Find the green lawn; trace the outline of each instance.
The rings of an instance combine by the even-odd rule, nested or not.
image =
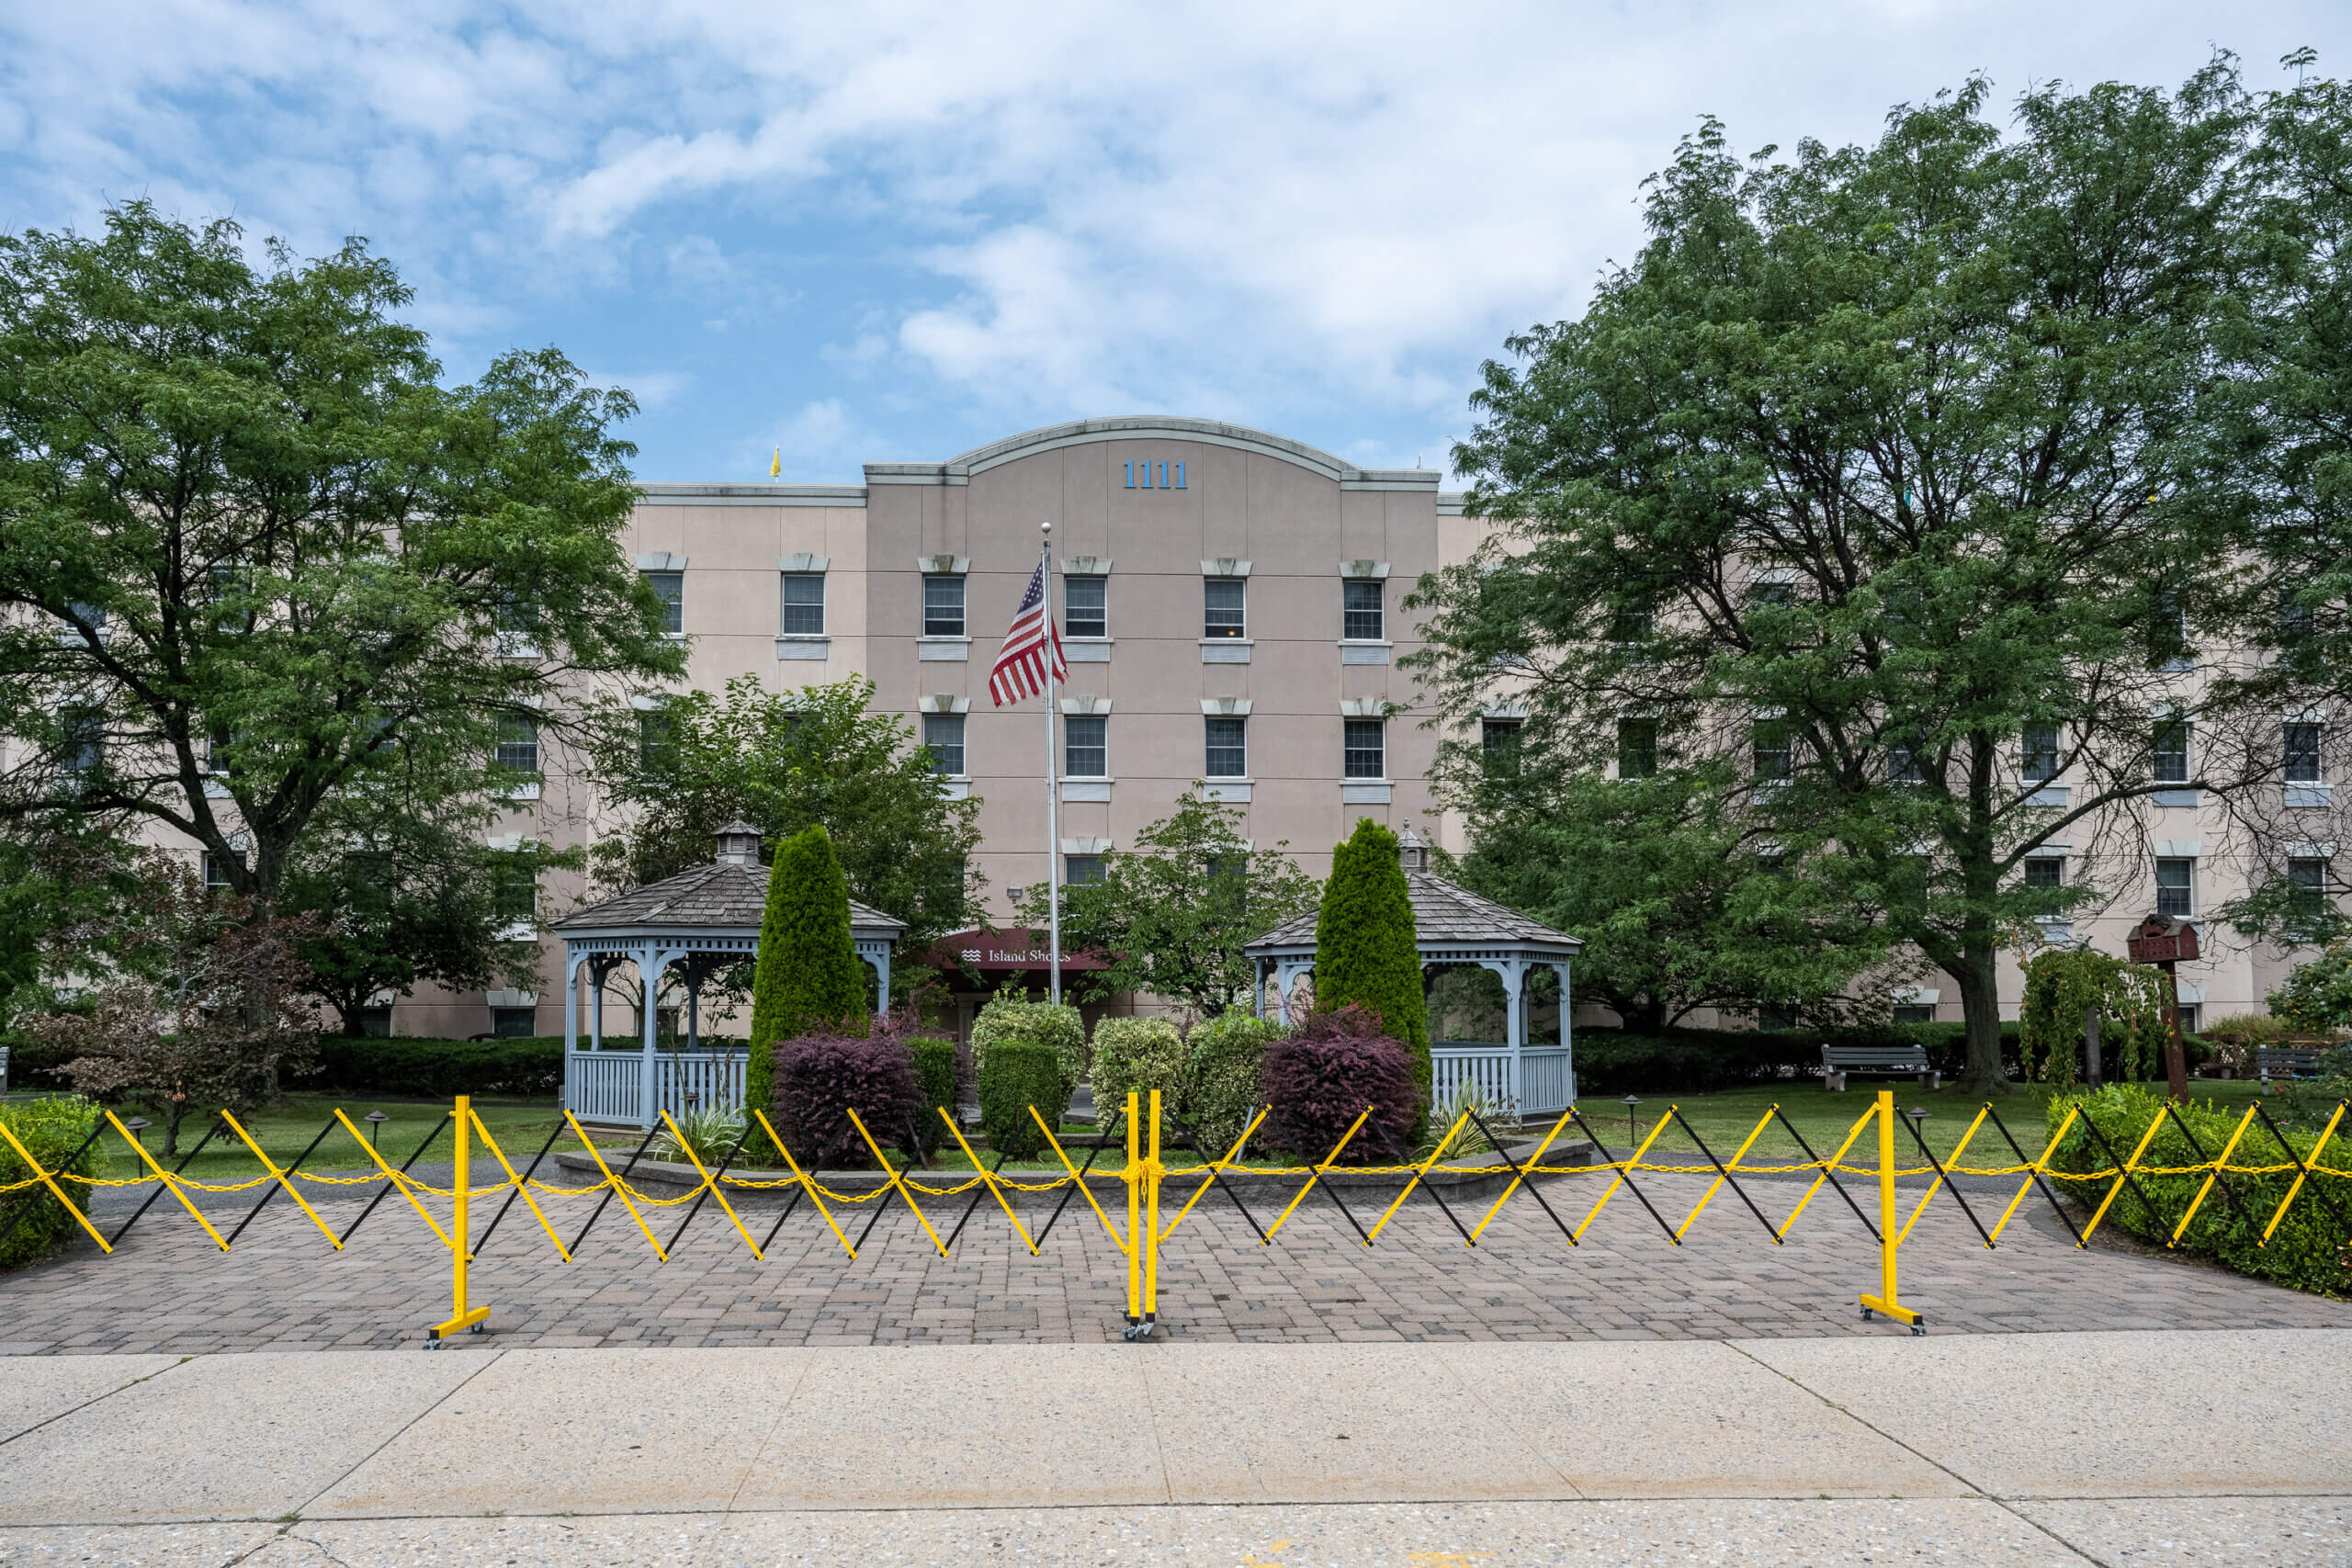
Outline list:
[[[1892,1087],[1898,1110],[1925,1109],[1929,1112],[1920,1130],[1939,1159],[1948,1158],[1984,1101],[1949,1087],[1930,1094],[1912,1083],[1856,1077],[1846,1093],[1830,1092],[1814,1082],[1682,1096],[1645,1096],[1632,1113],[1636,1130],[1629,1140],[1628,1109],[1618,1100],[1588,1100],[1578,1106],[1582,1115],[1620,1159],[1672,1107],[1715,1155],[1725,1163],[1774,1104],[1821,1156],[1832,1155],[1853,1125],[1874,1103],[1878,1089]],[[2019,1085],[1995,1104],[1995,1112],[2030,1157],[2038,1157],[2047,1138],[2045,1109],[2050,1094],[2042,1085]],[[2250,1081],[2192,1080],[2190,1099],[2240,1113],[2257,1095],[2259,1085]],[[1791,1134],[1777,1121],[1759,1136],[1744,1162],[1754,1166],[1804,1158]],[[1645,1163],[1706,1163],[1689,1133],[1674,1124],[1654,1142]],[[1967,1163],[1973,1167],[2016,1163],[2008,1147],[1989,1118],[1969,1148]],[[1847,1156],[1848,1165],[1873,1165],[1876,1159],[1875,1132],[1866,1130]],[[1897,1128],[1897,1159],[1905,1168],[1922,1163],[1908,1133]]]
[[[410,1156],[448,1111],[447,1101],[383,1100],[295,1094],[240,1121],[273,1160],[283,1167],[301,1155],[339,1106],[364,1134],[368,1131],[368,1113],[380,1111],[388,1119],[374,1131],[380,1153],[395,1167]],[[561,1121],[560,1110],[547,1102],[476,1100],[473,1104],[501,1148],[521,1169]],[[194,1179],[214,1182],[240,1180],[264,1173],[249,1149],[225,1125],[184,1174]],[[303,1168],[322,1173],[373,1168],[347,1133],[337,1124],[303,1163]],[[108,1127],[97,1145],[109,1153],[108,1178],[128,1177],[143,1169],[123,1141]],[[205,1124],[193,1113],[182,1125],[179,1150],[185,1156],[205,1134]],[[443,1131],[422,1163],[447,1162],[454,1144],[450,1131]],[[149,1127],[141,1134],[149,1152],[162,1158],[161,1127]],[[474,1158],[495,1171],[495,1163],[476,1138]],[[620,1141],[624,1134],[599,1134],[599,1145]],[[568,1132],[557,1147],[575,1145]],[[128,1108],[116,1112],[128,1122]],[[162,1159],[167,1169],[178,1161]]]

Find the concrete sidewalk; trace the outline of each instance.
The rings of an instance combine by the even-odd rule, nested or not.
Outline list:
[[[230,1564],[1069,1562],[1225,1565],[1675,1562],[2352,1562],[2352,1331],[2277,1331],[1609,1344],[978,1346],[899,1348],[541,1349],[17,1359],[0,1362],[0,1562]]]

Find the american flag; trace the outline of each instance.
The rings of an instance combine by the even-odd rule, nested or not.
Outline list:
[[[1068,672],[1057,632],[1046,605],[1046,563],[1041,558],[1007,632],[989,677],[989,690],[994,705],[1001,706],[1044,692],[1049,658],[1053,680],[1066,681]]]

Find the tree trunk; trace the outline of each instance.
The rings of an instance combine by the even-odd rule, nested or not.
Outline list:
[[[1619,1010],[1625,1032],[1656,1036],[1666,1027],[1666,1010],[1664,1002],[1657,998],[1645,995],[1637,1002],[1620,1004]]]
[[[1962,949],[1962,964],[1948,970],[1961,991],[1966,1034],[1966,1063],[1959,1086],[1972,1096],[1989,1097],[2009,1093],[2011,1086],[2004,1072],[2001,1049],[2002,1040],[1996,969],[1996,948],[1972,943]]]

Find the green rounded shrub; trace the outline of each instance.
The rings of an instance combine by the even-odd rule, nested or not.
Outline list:
[[[1138,1093],[1138,1115],[1148,1126],[1149,1092],[1156,1089],[1162,1092],[1163,1123],[1179,1110],[1176,1096],[1183,1066],[1185,1043],[1171,1021],[1157,1017],[1124,1017],[1101,1020],[1093,1033],[1091,1079],[1098,1123],[1107,1129],[1123,1109],[1128,1092]]]
[[[1056,1122],[1064,1103],[1060,1059],[1049,1046],[1024,1039],[1002,1039],[992,1045],[979,1069],[978,1085],[983,1129],[991,1146],[1012,1160],[1031,1159],[1046,1147],[1045,1136],[1029,1109],[1034,1105],[1040,1115]]]
[[[973,1023],[970,1036],[975,1074],[982,1071],[988,1055],[1001,1042],[1017,1040],[1042,1045],[1055,1052],[1059,1076],[1058,1100],[1050,1105],[1040,1099],[1040,1110],[1057,1123],[1078,1085],[1087,1079],[1089,1061],[1085,1026],[1077,1007],[1028,1000],[1010,993],[999,993],[985,1004]]]
[[[101,1119],[97,1105],[78,1097],[65,1096],[0,1103],[0,1119],[42,1168],[53,1174],[69,1173],[93,1178],[101,1174],[99,1152],[96,1144],[74,1158]],[[80,1224],[45,1188],[37,1187],[0,1196],[0,1230],[13,1226],[0,1241],[0,1273],[64,1249],[84,1233]],[[0,1187],[25,1180],[34,1175],[6,1140],[0,1140]],[[60,1181],[77,1207],[86,1208],[87,1187],[80,1182]],[[32,1212],[18,1218],[23,1207],[29,1204]]]
[[[1268,1021],[1235,1010],[1195,1024],[1187,1037],[1182,1091],[1182,1112],[1207,1151],[1222,1156],[1250,1125],[1262,1103],[1262,1070],[1265,1050],[1282,1032]]]

